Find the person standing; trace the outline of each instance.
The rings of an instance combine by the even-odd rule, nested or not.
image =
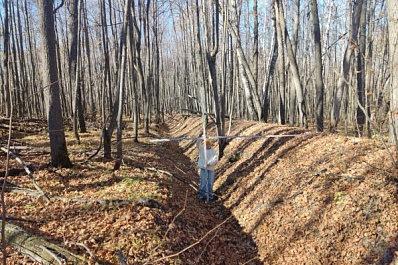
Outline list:
[[[218,161],[218,155],[212,147],[212,142],[208,139],[203,142],[203,139],[199,138],[196,142],[196,145],[199,151],[199,157],[197,165],[200,169],[200,188],[199,197],[203,200],[207,199],[207,194],[209,200],[213,200],[213,186],[215,175],[215,166]]]

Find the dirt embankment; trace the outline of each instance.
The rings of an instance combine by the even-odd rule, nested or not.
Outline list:
[[[381,143],[373,140],[348,137],[331,134],[319,134],[300,128],[294,128],[272,124],[238,121],[233,121],[230,135],[296,135],[311,134],[306,136],[257,138],[231,138],[216,171],[215,192],[221,196],[223,205],[232,212],[245,232],[253,238],[258,246],[258,252],[264,264],[391,264],[397,259],[398,239],[398,175]],[[202,132],[201,118],[190,118],[186,119],[176,116],[169,124],[172,137],[196,137]],[[180,146],[185,154],[194,161],[198,158],[193,141],[180,141]],[[207,135],[216,136],[214,125],[209,125]],[[395,152],[391,146],[391,153]]]

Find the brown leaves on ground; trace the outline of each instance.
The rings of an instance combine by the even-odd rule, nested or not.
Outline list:
[[[34,174],[40,187],[49,194],[68,198],[133,200],[139,197],[151,198],[161,203],[165,209],[136,206],[101,205],[96,203],[82,203],[53,200],[47,205],[26,194],[6,193],[7,212],[9,216],[32,220],[36,223],[16,222],[22,227],[85,257],[94,264],[87,251],[74,243],[84,243],[103,264],[119,264],[118,251],[122,251],[129,264],[215,264],[368,264],[373,263],[390,264],[398,253],[398,218],[397,173],[381,143],[372,140],[347,137],[331,134],[318,134],[304,129],[264,123],[233,121],[230,135],[299,135],[291,137],[231,138],[217,167],[214,190],[221,197],[217,202],[201,203],[194,188],[199,182],[196,165],[198,155],[194,141],[151,143],[148,136],[139,138],[139,143],[134,143],[129,123],[125,129],[123,147],[127,158],[119,171],[113,171],[114,161],[97,157],[85,164],[79,164],[88,157],[88,152],[97,149],[100,132],[98,128],[81,135],[82,144],[77,146],[71,132],[67,132],[68,149],[75,167],[68,169],[48,168],[49,157],[33,150],[23,150],[18,153],[26,164],[32,164],[36,169]],[[167,125],[156,125],[151,128],[151,137],[196,137],[202,130],[201,118],[175,117],[168,120]],[[15,143],[48,149],[48,135],[43,131],[38,134],[19,133]],[[20,186],[32,188],[31,180],[22,173],[19,177],[10,177],[9,181]],[[10,250],[9,264],[28,264],[29,260]],[[209,124],[207,135],[216,136],[214,124]],[[5,170],[4,152],[0,160],[0,171]],[[11,168],[21,168],[15,160],[11,160]],[[214,229],[232,214],[233,218],[218,228]],[[172,176],[152,168],[171,172]],[[181,254],[173,256],[185,249]]]
[[[380,142],[331,134],[317,134],[312,135],[278,138],[234,138],[229,140],[217,170],[216,192],[222,195],[224,206],[233,213],[246,233],[252,236],[258,246],[258,251],[264,264],[368,264],[372,263],[390,264],[398,255],[398,217],[397,172]],[[270,124],[237,121],[233,121],[230,135],[251,135],[312,134],[313,132],[302,129]],[[201,119],[176,119],[172,128],[178,135],[186,137],[198,135],[201,130]],[[194,160],[197,156],[192,143],[184,142],[181,146]],[[217,133],[212,125],[212,131],[207,133],[213,136]],[[390,147],[391,153],[395,153],[394,147]]]
[[[196,186],[198,179],[195,161],[190,160],[175,142],[163,144],[153,144],[149,142],[150,137],[140,135],[139,144],[132,140],[131,128],[126,128],[123,142],[124,154],[129,157],[118,171],[113,171],[114,160],[108,160],[97,156],[85,164],[81,163],[96,149],[101,131],[93,128],[90,132],[80,135],[82,145],[77,145],[71,131],[66,132],[68,148],[74,167],[70,169],[55,168],[48,166],[50,159],[48,155],[32,150],[15,151],[26,164],[30,164],[35,168],[34,175],[39,186],[48,194],[70,199],[131,200],[141,197],[153,199],[164,205],[164,209],[152,208],[133,205],[124,206],[64,201],[53,199],[48,205],[26,193],[6,193],[7,216],[30,220],[35,222],[13,222],[27,230],[86,258],[89,264],[95,264],[94,260],[85,249],[76,243],[83,244],[95,255],[100,264],[120,264],[118,253],[120,249],[128,264],[242,264],[253,259],[252,264],[256,264],[257,251],[254,242],[242,230],[236,221],[230,220],[204,237],[207,233],[225,220],[231,213],[218,202],[203,203],[199,201],[197,193],[191,186]],[[14,140],[14,145],[22,145],[41,148],[49,148],[48,135],[43,127],[40,134],[34,134],[19,132]],[[35,264],[19,254],[14,250],[8,248],[7,264]],[[23,174],[7,180],[22,187],[34,189],[29,177]],[[167,137],[167,127],[155,125],[150,129],[151,137]],[[0,171],[5,170],[5,153],[0,153]],[[11,159],[10,168],[22,168],[15,160]],[[148,167],[171,172],[174,176],[158,171],[149,170]],[[187,248],[182,254],[166,258]],[[196,246],[188,247],[200,241]]]

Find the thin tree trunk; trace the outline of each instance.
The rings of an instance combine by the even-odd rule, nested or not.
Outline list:
[[[123,19],[124,19],[122,32],[120,44],[120,51],[122,52],[120,66],[119,93],[119,100],[117,108],[118,108],[117,119],[117,151],[116,156],[117,160],[113,169],[118,170],[120,167],[123,155],[122,148],[122,126],[123,108],[124,96],[125,78],[125,74],[127,51],[126,42],[129,23],[129,17],[131,13],[130,7],[131,7],[131,0],[125,0],[124,13]]]
[[[292,72],[292,82],[295,88],[297,99],[299,115],[299,121],[301,127],[306,127],[306,114],[304,108],[305,108],[303,91],[300,79],[299,71],[296,59],[286,26],[284,17],[283,12],[283,8],[281,0],[276,0],[275,5],[277,20],[280,24],[283,33],[282,34],[285,43],[291,70]]]
[[[267,75],[265,79],[263,90],[262,107],[262,120],[267,123],[268,120],[269,104],[270,90],[270,86],[271,82],[274,77],[274,73],[277,62],[278,56],[278,49],[277,28],[274,4],[275,0],[272,0],[270,5],[271,9],[271,19],[273,31],[272,49],[271,54],[269,58]],[[284,114],[285,109],[283,104],[283,125],[285,122],[285,118]],[[280,117],[282,118],[282,114]]]

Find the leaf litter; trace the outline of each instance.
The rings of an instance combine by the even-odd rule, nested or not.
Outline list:
[[[196,161],[198,156],[194,141],[171,142],[156,144],[149,142],[150,137],[141,137],[138,144],[132,140],[131,125],[127,122],[123,144],[126,159],[120,170],[113,171],[114,161],[97,156],[85,164],[81,164],[88,156],[88,152],[96,149],[101,131],[93,126],[89,133],[81,135],[82,145],[77,145],[70,130],[66,132],[68,147],[74,166],[71,170],[48,167],[49,155],[21,149],[18,154],[25,163],[35,167],[34,175],[39,185],[46,193],[72,199],[108,199],[133,200],[140,197],[150,198],[164,204],[164,209],[130,205],[126,206],[53,200],[48,204],[42,204],[34,197],[20,193],[6,193],[7,216],[37,221],[33,223],[12,221],[27,230],[86,258],[89,264],[95,263],[86,250],[73,243],[84,243],[102,264],[120,264],[118,255],[119,249],[130,264],[213,264],[389,264],[397,257],[398,241],[397,173],[381,144],[377,141],[324,133],[300,137],[268,138],[231,138],[216,169],[215,193],[221,197],[218,201],[206,203],[200,202],[194,188],[199,182]],[[195,137],[201,133],[201,118],[170,117],[165,125],[151,125],[151,137]],[[278,125],[243,121],[233,121],[230,135],[312,134],[309,130]],[[48,136],[44,129],[31,128],[39,134],[19,133],[15,142],[39,148],[48,148]],[[9,249],[8,264],[35,264],[10,248]],[[28,176],[21,174],[8,180],[22,187],[34,188]],[[217,135],[213,124],[209,124],[207,135]],[[11,160],[10,168],[21,168],[15,160]],[[5,170],[5,159],[0,159],[0,171]],[[214,230],[232,214],[233,218]],[[180,255],[173,256],[185,249]]]

